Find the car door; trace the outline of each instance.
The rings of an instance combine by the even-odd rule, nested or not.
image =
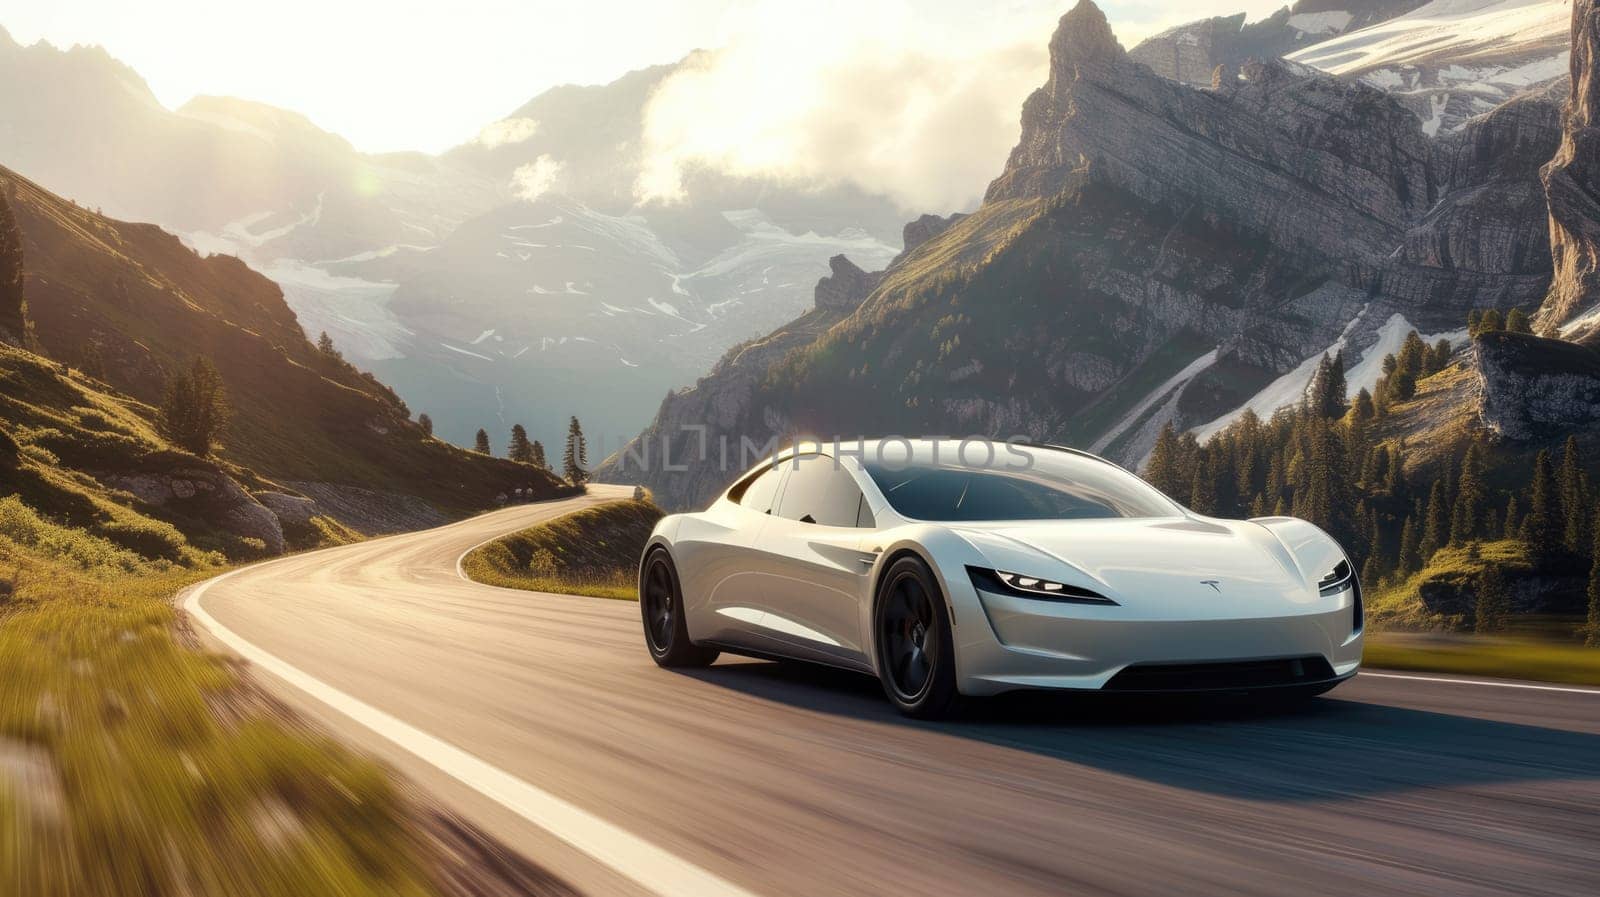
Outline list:
[[[862,493],[851,474],[826,454],[809,454],[784,464],[790,467],[777,506],[756,540],[765,572],[761,580],[766,614],[761,624],[770,636],[809,657],[860,666],[866,665],[861,605],[866,595],[873,554],[862,550],[864,539],[872,532]]]
[[[706,513],[685,517],[674,542],[681,559],[680,571],[691,639],[732,645],[760,647],[763,582],[763,560],[755,541],[770,519],[787,467],[770,464],[765,470],[753,472],[729,491],[730,502],[719,502]]]

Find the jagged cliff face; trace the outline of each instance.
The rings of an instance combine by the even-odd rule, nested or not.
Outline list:
[[[907,230],[907,250],[877,279],[849,278],[871,289],[853,312],[835,298],[839,275],[818,290],[819,309],[796,324],[731,355],[691,391],[669,397],[648,437],[696,445],[762,445],[782,434],[828,436],[941,433],[1017,435],[1081,445],[1131,464],[1140,461],[1164,422],[1192,428],[1220,419],[1271,391],[1274,381],[1324,352],[1344,347],[1355,363],[1400,318],[1429,334],[1457,329],[1471,308],[1535,303],[1549,285],[1549,253],[1537,175],[1561,136],[1554,102],[1538,95],[1508,105],[1444,140],[1428,141],[1415,117],[1381,91],[1282,63],[1252,64],[1203,91],[1175,83],[1128,58],[1095,5],[1084,1],[1064,17],[1051,43],[1051,77],[1023,106],[1021,138],[978,212],[957,221],[921,220]],[[702,504],[738,472],[673,453],[688,474],[655,467],[632,475],[674,508]]]
[[[1327,78],[1306,77],[1277,63],[1247,65],[1242,79],[1228,80],[1220,91],[1199,91],[1162,79],[1126,57],[1098,8],[1085,2],[1066,15],[1051,44],[1051,79],[1023,105],[1021,140],[985,197],[989,202],[1054,195],[1074,172],[1090,166],[1141,200],[1176,211],[1193,206],[1255,232],[1286,248],[1308,247],[1345,258],[1347,246],[1361,256],[1377,258],[1391,250],[1401,227],[1434,203],[1428,172],[1429,147],[1412,118],[1376,90]]]
[[[1600,70],[1600,9],[1594,0],[1576,0],[1573,6],[1572,33],[1571,86],[1565,109],[1565,126],[1559,150],[1544,171],[1544,186],[1548,201],[1555,274],[1548,296],[1535,322],[1543,330],[1559,330],[1565,336],[1590,345],[1600,343],[1600,280]]]

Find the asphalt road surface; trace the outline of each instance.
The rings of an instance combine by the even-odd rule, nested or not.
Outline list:
[[[726,658],[708,670],[682,673],[659,670],[646,655],[635,604],[482,587],[459,577],[457,558],[483,540],[623,493],[600,486],[582,499],[510,508],[443,528],[273,561],[213,581],[186,601],[200,625],[252,662],[264,684],[350,742],[386,760],[466,817],[587,893],[715,895],[939,894],[1443,895],[1600,893],[1600,692],[1505,687],[1363,675],[1293,713],[1270,713],[1229,705],[1034,698],[996,700],[956,724],[925,724],[898,718],[869,679],[796,665]]]

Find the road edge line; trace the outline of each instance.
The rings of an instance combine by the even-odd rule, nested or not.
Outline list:
[[[753,893],[672,854],[583,809],[313,677],[241,637],[209,614],[199,602],[210,588],[248,570],[270,565],[270,561],[233,570],[185,589],[180,595],[182,610],[236,654],[347,717],[608,868],[661,897],[756,897]]]
[[[1356,678],[1367,677],[1467,685],[1584,694],[1600,696],[1600,689],[1587,688],[1572,686],[1562,686],[1525,682],[1502,681],[1405,674],[1362,669]]]

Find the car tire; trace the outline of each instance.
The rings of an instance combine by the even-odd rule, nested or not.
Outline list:
[[[680,583],[675,567],[666,549],[658,547],[650,552],[642,566],[639,587],[639,602],[647,649],[656,663],[663,668],[695,668],[708,666],[719,657],[719,651],[695,645],[688,637]]]
[[[874,644],[879,678],[887,697],[903,715],[920,719],[939,719],[956,713],[961,696],[956,683],[955,655],[947,605],[933,573],[919,557],[905,556],[891,564],[880,579],[874,601]]]

